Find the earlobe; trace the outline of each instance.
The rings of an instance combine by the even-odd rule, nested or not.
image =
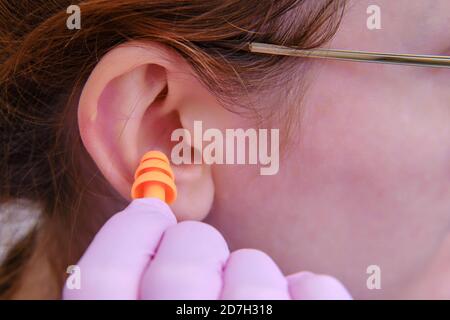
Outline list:
[[[131,43],[113,49],[101,59],[92,72],[83,89],[78,108],[78,121],[82,140],[87,150],[107,180],[124,198],[129,199],[134,173],[143,154],[150,150],[161,150],[170,157],[171,149],[175,143],[171,141],[171,133],[182,126],[186,121],[182,117],[191,118],[191,110],[185,106],[194,104],[196,99],[207,92],[196,79],[189,65],[173,51],[158,44],[146,43]],[[206,164],[174,166],[174,170],[178,189],[178,199],[172,206],[179,220],[192,219],[201,220],[207,215],[211,207],[214,194],[214,187],[210,168]],[[186,81],[191,85],[186,88]]]

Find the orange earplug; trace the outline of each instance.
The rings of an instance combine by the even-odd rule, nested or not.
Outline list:
[[[176,200],[177,192],[176,187],[174,182],[175,178],[168,159],[165,154],[159,151],[150,151],[143,156],[139,165],[135,173],[135,180],[132,187],[131,196],[133,199],[142,198],[158,198],[170,205],[172,203]]]

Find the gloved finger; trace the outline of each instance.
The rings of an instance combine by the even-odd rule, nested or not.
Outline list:
[[[253,300],[284,299],[282,300],[290,299],[287,281],[278,267],[268,255],[261,251],[253,249],[241,249],[231,253],[226,265],[224,272],[224,281],[221,299],[228,300]]]
[[[173,226],[166,230],[154,259],[150,263],[143,277],[140,298],[145,299],[218,299],[222,285],[222,269],[229,255],[229,251],[226,243],[222,236],[215,228],[202,222],[186,221]]]
[[[63,292],[63,299],[137,299],[140,279],[150,259],[154,254],[163,233],[168,227],[176,224],[176,218],[168,206],[159,199],[135,199],[127,208],[113,216],[100,230],[78,264],[80,272],[81,289],[69,289],[66,285]]]
[[[319,275],[308,272],[300,272],[295,274],[294,274],[287,277],[290,292],[292,299],[297,300],[352,300],[351,296],[344,286],[336,278],[326,275]]]

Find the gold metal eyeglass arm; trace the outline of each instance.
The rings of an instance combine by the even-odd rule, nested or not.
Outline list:
[[[450,56],[417,55],[409,54],[395,54],[371,52],[344,50],[320,49],[303,50],[292,47],[253,42],[248,44],[248,51],[255,53],[289,56],[311,58],[320,58],[338,60],[363,62],[388,64],[405,65],[427,67],[431,67],[450,68]]]

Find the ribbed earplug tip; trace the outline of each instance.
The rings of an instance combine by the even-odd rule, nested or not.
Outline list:
[[[165,154],[159,151],[149,151],[143,156],[135,173],[135,180],[132,187],[131,196],[133,199],[142,198],[157,198],[169,204],[173,203],[175,201],[177,194],[175,183],[175,177],[170,165],[169,160]]]

